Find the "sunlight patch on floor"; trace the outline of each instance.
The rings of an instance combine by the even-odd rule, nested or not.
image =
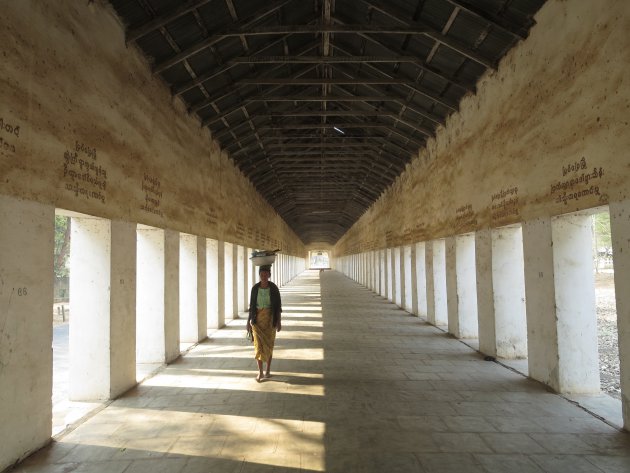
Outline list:
[[[98,452],[103,452],[103,448],[116,450],[112,459],[146,458],[156,454],[181,455],[196,457],[217,458],[239,462],[243,461],[260,465],[307,469],[311,471],[324,471],[325,455],[324,442],[325,424],[321,422],[275,418],[180,412],[165,410],[110,408],[110,415],[86,422],[81,430],[72,432],[63,438],[60,443],[88,447],[82,454],[89,456]]]

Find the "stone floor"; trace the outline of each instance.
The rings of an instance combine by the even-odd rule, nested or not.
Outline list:
[[[115,401],[15,468],[17,472],[189,473],[232,472],[437,472],[441,473],[630,472],[630,436],[611,427],[574,404],[500,364],[485,361],[473,349],[403,311],[340,274],[327,270],[320,278],[319,272],[306,272],[283,289],[283,330],[278,336],[271,379],[257,384],[251,346],[244,337],[244,321],[238,319],[123,397]]]

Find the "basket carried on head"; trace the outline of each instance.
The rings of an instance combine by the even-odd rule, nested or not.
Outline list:
[[[267,250],[253,251],[251,255],[250,259],[255,266],[272,265],[275,261],[276,253],[281,251],[277,249],[275,250]]]

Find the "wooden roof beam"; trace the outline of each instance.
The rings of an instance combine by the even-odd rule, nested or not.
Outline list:
[[[207,48],[223,40],[226,36],[216,31],[212,35],[197,43],[188,47],[182,51],[161,62],[153,66],[153,73],[157,74],[181,62]],[[235,30],[251,28],[257,22],[294,0],[272,0],[270,3],[238,21],[231,24],[230,27]]]
[[[197,9],[213,0],[196,0],[186,2],[167,12],[141,25],[127,29],[125,41],[127,45],[143,36],[161,28],[180,17]]]
[[[496,70],[496,64],[491,60],[484,57],[471,49],[466,45],[456,40],[446,36],[429,25],[422,22],[414,21],[406,18],[404,13],[395,9],[388,3],[382,0],[358,0],[368,5],[368,7],[377,10],[395,20],[408,26],[414,26],[419,29],[424,28],[427,36],[440,43],[446,46],[469,59],[482,65],[489,69]]]

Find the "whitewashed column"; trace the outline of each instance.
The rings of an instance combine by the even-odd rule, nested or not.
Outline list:
[[[396,297],[395,302],[399,307],[403,308],[404,306],[405,278],[403,256],[403,247],[397,247],[394,249],[395,261],[395,267],[397,284],[396,291]]]
[[[420,242],[415,245],[416,277],[416,282],[414,286],[415,289],[417,302],[417,315],[427,317],[428,310],[427,303],[427,275],[428,275],[426,263],[426,245],[424,242]]]
[[[379,252],[379,260],[380,282],[380,289],[379,293],[382,297],[387,298],[388,296],[388,291],[389,283],[388,276],[387,253],[387,249],[381,249]]]
[[[219,283],[220,264],[219,263],[219,241],[212,239],[206,239],[206,277],[207,321],[207,327],[210,329],[217,329],[221,327],[219,320],[219,300],[220,296]]]
[[[599,391],[593,266],[592,259],[590,217],[572,215],[556,219],[542,218],[523,223],[523,237],[528,338],[529,376],[543,382],[559,392],[592,393]]]
[[[217,321],[217,328],[221,328],[225,326],[226,316],[226,281],[231,281],[231,275],[227,274],[226,267],[226,242],[219,240],[217,243],[217,292],[217,308],[218,312]]]
[[[435,305],[434,268],[433,263],[434,259],[433,248],[433,242],[431,241],[425,243],[425,265],[426,287],[427,314],[427,321],[436,326]]]
[[[9,466],[25,455],[38,449],[49,441],[52,429],[52,330],[54,227],[54,207],[0,195],[0,319],[2,323],[0,339],[0,437],[2,444],[0,448],[0,471]]]
[[[434,307],[435,325],[442,326],[448,325],[447,287],[446,277],[446,249],[445,240],[441,239],[432,241],[433,269],[433,295]]]
[[[592,217],[587,214],[572,214],[552,219],[553,250],[554,256],[554,281],[556,289],[556,314],[558,325],[558,339],[560,362],[560,382],[561,392],[598,393],[600,389],[599,362],[597,343],[597,328],[594,267],[592,252],[593,245],[592,234]]]
[[[167,229],[164,233],[165,266],[164,271],[165,276],[164,281],[164,327],[165,361],[168,363],[180,356],[179,308],[179,232]]]
[[[523,222],[524,276],[527,302],[526,306],[528,335],[528,364],[529,376],[550,386],[558,392],[561,388],[559,381],[559,354],[557,325],[555,319],[555,299],[553,254],[551,220],[547,217]]]
[[[413,280],[415,280],[415,275],[412,275],[412,250],[411,246],[405,246],[401,248],[401,270],[403,273],[402,281],[404,282],[402,290],[402,295],[403,309],[413,314],[413,309],[412,292],[416,292],[413,289]],[[415,264],[415,246],[414,248],[414,266]]]
[[[112,247],[111,258],[110,321],[110,346],[112,350],[110,357],[110,376],[109,399],[118,397],[136,384],[136,323],[137,271],[137,224],[133,223],[114,220],[111,224],[111,243]]]
[[[617,316],[621,395],[624,424],[624,428],[628,429],[630,425],[630,199],[619,202],[613,202],[609,204],[614,270]]]
[[[198,333],[198,340],[201,341],[207,338],[208,316],[208,304],[207,281],[207,255],[206,238],[204,237],[197,236],[196,240],[197,242],[197,300],[198,304],[197,311],[198,315],[197,319],[198,325],[197,329]]]
[[[397,283],[398,285],[396,270],[396,260],[394,248],[390,248],[387,250],[388,256],[388,268],[389,272],[388,277],[389,281],[388,294],[388,298],[391,302],[396,303]]]
[[[247,305],[249,308],[249,300],[251,288],[257,281],[258,275],[257,268],[254,264],[250,258],[251,255],[254,250],[253,248],[248,248],[248,257],[249,277],[247,290],[246,295],[247,293]]]
[[[235,314],[237,316],[246,310],[245,296],[246,288],[246,273],[245,248],[240,245],[235,245],[237,250],[236,273],[237,277],[236,292],[236,298],[237,300]]]
[[[492,246],[493,286],[497,355],[503,358],[525,358],[527,354],[527,332],[524,275],[522,232],[520,226],[495,229],[492,234]]]
[[[232,309],[231,313],[232,319],[238,319],[239,309],[239,283],[238,258],[238,244],[232,244],[232,253],[231,257],[232,271],[232,286],[231,290],[232,304]]]
[[[179,274],[180,300],[180,337],[182,342],[195,343],[199,341],[198,304],[197,296],[198,290],[198,284],[197,279],[198,275],[197,260],[198,262],[197,245],[197,237],[189,234],[180,234],[180,269]]]
[[[492,241],[493,237],[491,229],[486,229],[475,232],[475,248],[476,270],[478,326],[479,340],[479,349],[482,354],[493,357],[498,356],[497,349],[497,341],[494,300],[493,281],[493,253],[492,249],[493,245]]]
[[[371,254],[372,256],[372,291],[377,292],[378,292],[378,253],[376,250],[372,250]]]
[[[234,295],[235,291],[234,284],[236,278],[235,273],[234,254],[234,244],[225,241],[224,246],[224,315],[226,323],[234,319],[234,305],[235,299]]]
[[[476,338],[478,333],[475,265],[474,234],[467,234],[447,239],[447,279],[449,332],[458,338]]]
[[[361,255],[361,284],[365,287],[369,286],[368,285],[367,270],[367,256],[366,252],[362,252]]]
[[[162,363],[170,361],[179,356],[179,233],[150,227],[139,226],[137,232],[137,299],[136,303],[137,323],[137,361],[141,363]]]
[[[249,307],[250,290],[255,280],[255,268],[250,258],[253,249],[249,247],[245,247],[245,255],[246,275],[244,292],[245,310],[247,311]]]
[[[456,337],[459,337],[458,302],[457,286],[456,247],[456,242],[455,237],[450,237],[445,239],[445,269],[447,309],[448,328],[448,332]]]

